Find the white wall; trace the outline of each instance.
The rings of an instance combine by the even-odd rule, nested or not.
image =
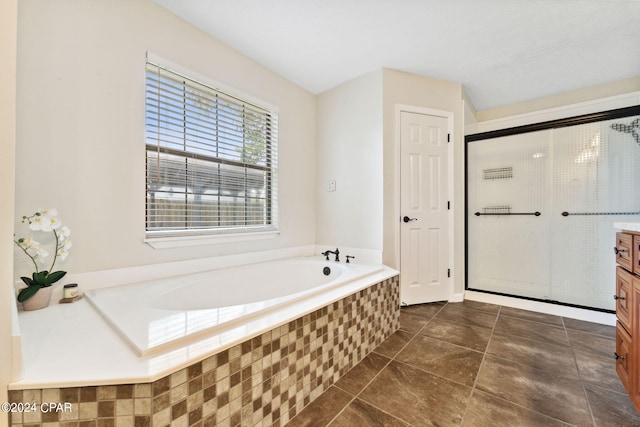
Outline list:
[[[463,110],[461,85],[454,83],[422,77],[393,70],[384,69],[367,74],[319,95],[317,103],[318,180],[317,185],[318,203],[317,243],[321,244],[334,244],[382,251],[382,261],[388,265],[398,269],[399,218],[396,211],[399,201],[397,176],[399,163],[396,157],[396,106],[400,104],[451,112],[454,116],[454,192],[453,207],[457,206],[454,219],[454,239],[455,255],[452,267],[454,274],[454,294],[463,293],[464,263],[464,225]],[[330,180],[336,180],[336,192],[327,192],[327,186]]]
[[[11,379],[12,355],[11,330],[11,305],[15,304],[10,284],[13,280],[13,245],[14,179],[15,122],[16,114],[15,110],[16,92],[15,84],[16,72],[17,22],[17,0],[0,1],[0,70],[0,197],[2,201],[0,205],[0,285],[0,338],[0,402],[7,402],[7,386]],[[0,412],[0,426],[8,425],[8,414]]]
[[[321,94],[317,98],[317,209],[316,240],[320,246],[334,245],[376,251],[380,257],[382,250],[383,197],[382,186],[383,181],[382,116],[382,69],[360,77]],[[326,191],[330,180],[336,180],[336,191]]]
[[[18,81],[16,168],[16,218],[40,208],[56,207],[64,224],[71,228],[74,247],[63,269],[76,273],[98,270],[313,244],[315,240],[315,97],[199,30],[148,0],[108,0],[94,1],[72,0],[22,0],[18,7]],[[279,107],[279,189],[280,235],[273,239],[173,249],[153,249],[144,243],[144,89],[145,55],[148,51],[252,97],[260,99]],[[29,266],[18,263],[17,272]]]

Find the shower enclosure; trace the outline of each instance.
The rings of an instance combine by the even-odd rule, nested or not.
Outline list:
[[[640,222],[640,107],[631,107],[592,115],[487,133],[467,136],[467,204],[467,289],[546,301],[607,311],[615,310],[613,295],[615,291],[614,222]]]

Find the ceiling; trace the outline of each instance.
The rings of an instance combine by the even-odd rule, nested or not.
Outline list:
[[[385,67],[424,76],[460,83],[476,110],[480,111],[614,81],[640,76],[640,0],[300,0],[153,0],[158,4],[282,76],[313,93],[321,93],[355,77]]]

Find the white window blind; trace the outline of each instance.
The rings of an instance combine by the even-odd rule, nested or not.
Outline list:
[[[277,230],[277,136],[278,122],[277,113],[218,90],[147,61],[146,82],[146,225],[147,237],[160,237],[208,234],[271,231]]]

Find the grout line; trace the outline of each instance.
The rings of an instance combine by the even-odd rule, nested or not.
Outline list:
[[[396,419],[409,426],[409,424],[404,422],[404,421],[380,408],[368,401],[359,397],[362,393],[382,372],[394,359],[394,357],[390,357],[383,355],[379,353],[375,353],[377,354],[388,359],[388,360],[378,371],[362,388],[358,393],[354,394],[350,402],[336,414],[336,416],[331,419],[327,425],[328,426],[339,416],[345,411],[347,407],[357,399],[358,399],[379,411],[384,413]],[[334,382],[334,386],[348,394],[352,393],[338,386]]]
[[[346,406],[333,417],[327,425],[329,425],[339,416],[345,411],[347,407],[357,399],[358,399],[379,411],[399,421],[408,426],[410,426],[410,424],[394,415],[389,413],[381,408],[361,397],[362,392],[370,386],[378,377],[382,372],[385,369],[394,361],[398,363],[403,363],[396,359],[396,358],[415,338],[441,311],[448,303],[442,305],[442,307],[416,332],[407,331],[401,327],[395,332],[401,331],[412,335],[405,345],[396,352],[392,357],[375,351],[375,348],[372,352],[388,359],[385,365],[378,370],[378,371],[364,387],[360,390]],[[339,389],[351,395],[351,393],[334,384]]]
[[[388,359],[387,361],[357,393],[353,394],[333,383],[333,386],[352,397],[344,407],[336,413],[326,425],[330,425],[345,412],[348,407],[358,400],[410,427],[410,424],[380,408],[372,403],[362,398],[362,394],[381,374],[393,362],[405,365],[453,383],[469,387],[469,386],[420,368],[411,364],[398,360],[398,356],[415,340],[418,335],[478,352],[480,351],[421,334],[427,327],[450,303],[445,303],[415,332],[400,328],[393,333],[401,331],[409,337],[408,341],[391,356],[376,352],[374,348],[369,354],[374,353]],[[590,417],[595,427],[595,419],[582,374],[578,366],[576,351],[569,336],[569,330],[591,334],[590,332],[566,327],[564,318],[560,316],[562,325],[560,326],[512,316],[502,313],[503,306],[498,305],[498,309],[486,344],[480,364],[469,395],[468,400],[461,419],[461,425],[463,424],[471,403],[471,400],[476,393],[476,389],[480,392],[485,393],[493,398],[503,401],[520,408],[564,423],[569,426],[567,422],[552,416],[507,400],[501,397],[477,389],[480,373],[484,367],[489,347],[495,336],[497,324],[501,316],[510,319],[522,320],[546,326],[552,326],[563,328],[572,352],[580,383],[588,405]],[[487,314],[495,314],[470,308],[468,309]],[[592,334],[606,339],[611,337],[598,334]],[[528,340],[537,341],[532,338],[520,337]],[[415,317],[422,317],[418,313]]]
[[[561,318],[564,329],[570,344],[571,352],[576,370],[578,373],[578,378],[582,389],[589,413],[592,422],[594,427],[597,426],[591,405],[585,385],[583,380],[583,376],[578,364],[576,354],[574,347],[573,342],[567,331],[566,325],[564,323],[564,318]]]
[[[534,413],[550,419],[555,420],[567,427],[578,427],[566,421],[547,414],[508,400],[499,396],[497,396],[486,391],[478,390],[479,393],[483,393],[489,396],[494,399],[502,401],[508,404],[522,409],[528,412]]]
[[[369,352],[369,353],[365,358],[374,353],[383,357],[387,358],[388,360],[372,378],[371,380],[366,383],[358,393],[354,394],[344,389],[337,385],[340,379],[342,379],[348,375],[348,373],[364,360],[364,358],[350,369],[350,370],[337,381],[331,385],[336,388],[345,393],[353,396],[351,400],[339,411],[329,421],[326,425],[327,427],[336,420],[346,409],[350,405],[355,401],[358,397],[378,376],[389,364],[394,358],[375,352],[375,348]],[[364,403],[365,402],[376,409],[381,411],[391,416],[396,419],[396,417],[384,411],[372,404],[361,399]],[[401,330],[401,327],[388,336],[387,340],[394,334]],[[377,346],[379,347],[382,343]]]
[[[471,392],[469,395],[468,401],[462,416],[460,424],[462,425],[464,424],[464,420],[468,410],[471,405],[471,399],[476,389],[477,384],[480,373],[484,365],[488,350],[490,344],[493,337],[496,326],[502,310],[502,306],[499,306],[498,312],[496,318],[492,327],[490,335],[485,348],[481,362],[479,367],[472,387],[471,388]]]
[[[562,323],[561,325],[556,324],[532,319],[515,316],[511,316],[507,314],[501,314],[506,318],[511,319],[528,322],[531,322],[546,326],[553,327],[559,329],[564,329],[566,333],[566,328],[564,327],[564,323],[561,316],[557,316],[555,317],[559,317]]]
[[[568,427],[576,426],[564,420],[543,412],[503,398],[486,391],[478,390],[479,392],[484,393],[496,399],[500,400],[529,412],[539,414],[550,419],[556,420]],[[502,332],[505,336],[509,337],[513,336],[530,341],[548,343],[548,342],[506,333]],[[489,345],[494,336],[495,328],[498,318],[496,318],[496,322],[485,351],[485,355],[488,354]],[[514,318],[518,319],[515,317],[502,314],[502,306],[501,306],[498,317],[502,316],[513,319]],[[527,366],[529,365],[524,365],[520,362],[506,359],[503,359],[519,365]],[[476,379],[476,384],[474,384],[473,393],[475,393],[477,381],[477,376]],[[484,363],[484,358],[478,373],[478,375]],[[502,359],[502,357],[496,355],[492,355],[497,358]],[[535,323],[542,323],[540,322],[532,321]],[[555,343],[550,344],[561,345]],[[581,378],[579,374],[577,378]],[[527,319],[519,319],[523,320]]]
[[[389,358],[394,361],[398,355],[414,340],[417,335],[419,335],[422,330],[426,328],[429,323],[433,320],[442,309],[442,307],[438,312],[429,319],[417,332],[412,332],[401,328],[397,330],[411,335],[411,338],[392,356],[388,356],[381,353],[376,353]],[[448,303],[443,305],[443,309],[444,308]],[[375,349],[372,351],[375,352]]]
[[[376,409],[404,423],[408,426],[411,425],[375,405],[360,396],[360,395],[382,372],[386,368],[393,362],[395,362],[426,373],[446,381],[466,387],[470,387],[469,385],[463,384],[452,379],[443,377],[435,373],[428,371],[416,366],[403,362],[397,358],[406,347],[420,335],[428,338],[432,338],[425,335],[421,335],[420,332],[428,326],[436,317],[449,303],[445,303],[432,317],[415,333],[405,330],[401,330],[413,335],[401,349],[397,351],[393,357],[389,357],[385,355],[378,353],[382,356],[389,358],[387,364],[382,368],[378,372],[355,397]],[[458,346],[459,347],[478,352],[479,351],[443,341],[433,338],[434,340]]]
[[[328,421],[326,425],[326,426],[330,426],[346,409],[349,405],[355,401],[356,397],[357,396],[352,396],[351,400],[339,411],[335,414],[335,416]],[[334,385],[331,386],[333,386],[344,392],[348,394],[351,394],[338,387]]]
[[[420,371],[427,374],[451,383],[462,386],[468,388],[472,388],[472,386],[457,381],[450,378],[445,377],[431,371],[428,371],[420,367],[398,360],[393,360],[398,364],[403,365],[415,370]]]

